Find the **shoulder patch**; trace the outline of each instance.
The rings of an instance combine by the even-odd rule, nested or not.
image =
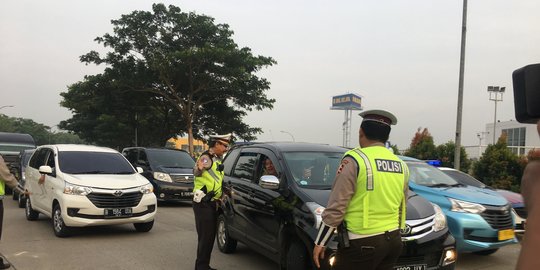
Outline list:
[[[398,173],[402,174],[403,172],[403,168],[401,162],[393,160],[375,159],[375,160],[377,171],[394,173]]]

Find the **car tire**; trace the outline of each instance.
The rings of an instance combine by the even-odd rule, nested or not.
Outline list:
[[[236,240],[231,237],[230,237],[225,217],[222,213],[218,216],[217,223],[217,229],[216,238],[219,250],[224,253],[232,253],[236,250],[237,244],[237,240]]]
[[[286,265],[286,270],[297,270],[312,269],[310,262],[308,258],[308,253],[304,245],[299,241],[292,241],[287,251]]]
[[[133,224],[137,232],[148,232],[153,228],[154,220],[152,220],[152,221],[144,223],[135,223]]]
[[[494,248],[496,249],[491,249],[485,250],[474,252],[473,253],[477,255],[487,256],[492,254],[496,252],[497,250],[498,252],[498,248]]]
[[[26,219],[30,221],[37,220],[38,217],[40,213],[32,209],[31,201],[29,197],[26,199],[25,206],[25,213]]]
[[[55,204],[53,208],[52,222],[53,230],[56,236],[59,237],[65,237],[69,236],[71,232],[71,228],[64,223],[62,216],[61,208],[59,204]]]
[[[24,208],[26,204],[26,200],[25,196],[21,195],[19,195],[18,198],[18,207],[20,208]]]

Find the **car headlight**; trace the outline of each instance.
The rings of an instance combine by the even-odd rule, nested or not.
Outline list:
[[[306,205],[313,215],[315,220],[315,225],[314,225],[316,229],[319,229],[320,225],[322,221],[322,212],[324,211],[325,207],[323,207],[320,205],[314,202],[307,202]]]
[[[172,180],[169,174],[161,172],[155,172],[153,173],[154,179],[165,182],[172,182]]]
[[[435,232],[440,231],[446,228],[447,226],[446,216],[438,205],[432,203],[433,206],[435,211],[434,223],[434,227],[433,228]]]
[[[153,188],[152,184],[149,183],[149,184],[144,185],[140,187],[140,192],[143,194],[148,194],[153,192]]]
[[[64,194],[75,195],[85,196],[91,193],[92,193],[92,189],[88,187],[80,186],[68,183],[67,182],[64,188]]]
[[[451,209],[449,210],[456,212],[464,212],[468,213],[479,214],[485,211],[486,209],[485,207],[479,204],[454,199],[450,198],[448,198],[452,205]]]

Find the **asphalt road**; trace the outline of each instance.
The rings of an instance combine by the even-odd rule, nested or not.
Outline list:
[[[57,238],[52,231],[51,220],[41,215],[37,221],[26,221],[23,208],[17,208],[16,203],[6,196],[4,203],[5,210],[3,235],[0,244],[0,252],[13,265],[12,269],[131,269],[193,269],[196,250],[196,235],[191,204],[167,204],[159,206],[154,228],[149,233],[137,233],[131,225],[83,228],[77,229],[75,235],[68,238]],[[215,245],[211,265],[221,270],[257,269],[262,270],[278,270],[277,264],[240,243],[235,254],[222,254]],[[506,246],[491,256],[479,256],[471,254],[460,254],[456,269],[473,270],[480,269],[503,270],[514,269],[521,245]]]

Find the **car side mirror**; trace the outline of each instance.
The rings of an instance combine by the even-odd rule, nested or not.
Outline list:
[[[262,175],[259,181],[259,186],[261,186],[263,188],[273,190],[277,190],[279,187],[279,180],[276,176],[272,175]]]
[[[47,165],[44,165],[39,167],[39,171],[41,174],[45,174],[50,175],[52,174],[52,169],[51,167]]]
[[[143,168],[139,167],[136,167],[136,171],[139,173],[143,173],[144,172]]]

